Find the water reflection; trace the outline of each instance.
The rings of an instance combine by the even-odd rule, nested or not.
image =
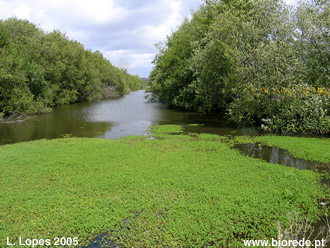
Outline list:
[[[46,138],[49,139],[58,138],[66,135],[70,135],[76,137],[95,137],[95,135],[104,133],[111,128],[111,123],[103,122],[90,122],[85,120],[84,115],[82,115],[81,111],[71,111],[73,107],[67,108],[63,106],[54,110],[53,113],[36,116],[24,122],[18,123],[0,124],[0,144],[13,143]]]

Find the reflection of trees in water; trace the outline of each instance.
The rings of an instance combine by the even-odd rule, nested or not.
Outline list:
[[[111,129],[111,123],[101,122],[84,122],[74,121],[70,122],[68,121],[62,122],[61,119],[52,121],[50,120],[39,122],[36,126],[36,123],[23,123],[8,125],[0,125],[0,144],[13,143],[46,138],[47,139],[58,138],[63,137],[63,135],[69,134],[75,137],[93,137],[97,136],[102,135],[107,131]]]
[[[24,122],[7,124],[0,124],[0,144],[13,143],[32,140],[43,139],[50,139],[63,137],[65,135],[70,135],[76,137],[95,137],[103,134],[111,129],[112,123],[110,122],[94,122],[89,120],[89,114],[86,110],[95,103],[86,102],[77,104],[66,105],[55,108],[51,113],[36,116]]]
[[[261,132],[257,130],[255,126],[249,124],[239,123],[235,123],[231,122],[226,118],[224,114],[220,113],[213,113],[207,114],[199,113],[184,111],[177,111],[170,109],[164,108],[162,117],[164,118],[158,124],[176,124],[185,126],[185,131],[189,132],[202,133],[209,133],[221,135],[261,135]],[[204,125],[192,126],[186,126],[190,124],[202,124]]]

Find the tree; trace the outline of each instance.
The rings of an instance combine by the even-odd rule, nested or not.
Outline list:
[[[327,0],[314,0],[310,2],[302,2],[297,9],[295,13],[295,19],[297,28],[296,35],[296,39],[298,40],[302,58],[306,64],[310,84],[317,87],[330,87],[330,14],[330,2]]]

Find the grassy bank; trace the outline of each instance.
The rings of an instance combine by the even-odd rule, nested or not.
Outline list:
[[[129,247],[175,247],[211,246],[242,247],[242,239],[251,239],[276,238],[278,220],[284,225],[288,224],[287,214],[295,211],[312,219],[320,212],[318,199],[325,197],[319,184],[318,175],[310,171],[301,171],[283,166],[266,163],[256,159],[242,156],[226,144],[223,137],[206,134],[182,135],[180,126],[161,126],[153,129],[153,135],[156,139],[145,137],[128,137],[118,140],[76,138],[36,141],[0,147],[0,210],[0,246],[4,245],[7,237],[16,242],[18,237],[29,238],[79,237],[79,246],[85,244],[88,240],[111,229],[114,243]]]

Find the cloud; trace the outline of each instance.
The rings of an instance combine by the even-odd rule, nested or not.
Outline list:
[[[130,69],[131,67],[135,68],[140,67],[149,67],[149,63],[153,60],[154,56],[154,53],[145,53],[141,52],[137,54],[135,50],[131,50],[127,49],[128,50],[116,50],[108,51],[104,52],[105,55],[114,61],[120,61],[120,66],[119,67],[126,69]]]
[[[117,23],[124,19],[128,13],[126,9],[118,5],[115,0],[95,0],[91,1],[83,0],[50,0],[46,1],[38,0],[23,1],[15,0],[2,0],[0,3],[0,7],[5,6],[6,8],[6,13],[2,14],[1,18],[14,16],[32,21],[36,21],[42,24],[49,22],[55,23],[56,28],[60,26],[69,27],[91,27],[97,25],[101,25],[105,23]]]

